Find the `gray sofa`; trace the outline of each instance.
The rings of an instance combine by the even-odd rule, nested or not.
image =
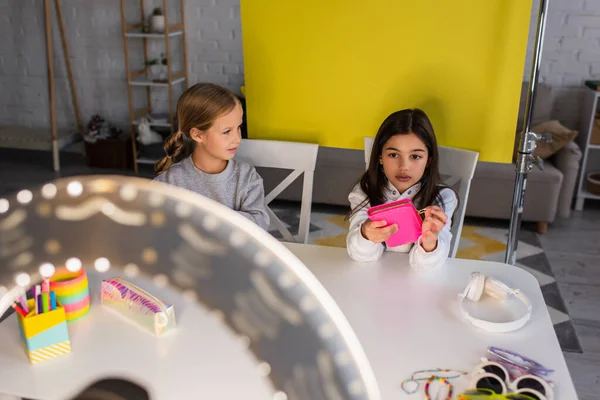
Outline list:
[[[582,155],[580,150],[576,143],[572,142],[567,146],[545,161],[543,171],[535,167],[528,175],[527,185],[522,220],[536,222],[539,234],[545,232],[547,228],[547,224],[553,222],[556,217],[566,218],[570,215],[572,200]],[[466,216],[471,216],[502,219],[510,219],[515,176],[515,165],[485,162],[479,162],[476,169],[472,184],[466,212]],[[531,127],[550,119],[554,101],[551,86],[540,84],[538,88]],[[521,131],[527,91],[527,83],[523,83],[516,135]]]
[[[524,205],[523,221],[538,222],[538,231],[542,233],[547,229],[547,224],[554,221],[555,217],[568,217],[580,163],[581,152],[575,143],[571,143],[545,162],[544,171],[535,168],[528,176],[527,189]],[[362,150],[355,150],[320,147],[316,167],[313,186],[313,203],[349,206],[347,198],[348,194],[364,170],[364,158]],[[479,162],[473,179],[465,215],[470,216],[501,219],[509,219],[510,215],[515,175],[515,164]],[[532,126],[550,119],[553,103],[551,87],[541,84],[538,90]],[[259,169],[267,192],[277,185],[289,172],[285,171]],[[280,195],[277,199],[301,201],[301,179],[298,179]],[[524,83],[516,133],[520,131],[523,117],[527,84]]]

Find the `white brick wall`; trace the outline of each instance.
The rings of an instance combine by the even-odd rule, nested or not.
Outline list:
[[[82,116],[85,124],[96,112],[125,129],[128,125],[129,117],[119,0],[97,1],[61,0],[63,15]],[[0,5],[0,107],[0,124],[34,127],[49,126],[48,93],[43,3],[38,0],[1,0]],[[189,82],[209,81],[221,84],[238,93],[243,80],[243,65],[239,0],[184,0]],[[55,14],[53,9],[54,27],[55,76],[58,124],[61,129],[75,129],[75,121]],[[130,68],[135,71],[143,66],[143,47],[141,39],[129,39]],[[154,108],[159,112],[168,110],[167,90],[153,89]],[[138,1],[126,1],[127,23],[139,22]],[[179,70],[182,60],[178,58],[181,40],[176,38],[171,40],[174,70]],[[169,20],[171,24],[179,22],[179,0],[169,0]],[[164,50],[164,40],[150,41],[149,56],[158,57]],[[133,88],[137,100],[134,104],[140,108],[145,105],[145,88]],[[146,13],[150,14],[154,6],[163,5],[160,0],[145,0]],[[177,87],[174,91],[175,102],[182,90]]]
[[[109,2],[100,1],[61,0],[83,119],[87,121],[92,114],[97,113],[126,128],[128,119],[128,106],[118,0]],[[16,124],[33,127],[49,126],[45,52],[43,7],[39,0],[2,0],[0,4],[0,65],[0,125]],[[551,0],[549,9],[540,80],[555,87],[556,102],[554,116],[570,126],[577,128],[583,81],[587,79],[600,79],[600,0]],[[224,85],[237,92],[244,79],[239,0],[186,0],[185,16],[190,84],[202,81],[210,81]],[[73,128],[75,124],[57,28],[55,21],[55,67],[58,123],[61,128]],[[142,59],[141,41],[130,40],[131,69],[140,68]],[[166,91],[154,90],[156,111],[168,110]],[[136,1],[127,2],[127,22],[140,20]],[[524,76],[528,80],[534,36],[530,34]],[[531,17],[530,33],[535,32],[538,2],[534,0]],[[162,51],[162,41],[154,41],[150,47],[150,53],[158,57]],[[171,17],[178,16],[177,2],[170,0],[169,13]],[[145,0],[147,13],[162,2],[158,0]],[[144,89],[134,89],[140,106],[144,99]],[[174,38],[171,42],[175,56],[180,41]],[[174,90],[174,98],[178,98],[181,90]],[[178,67],[181,61],[175,60],[173,67]]]
[[[584,81],[590,79],[600,79],[600,0],[550,0],[549,6],[542,58],[542,67],[540,71],[540,82],[544,82],[553,86],[556,99],[553,116],[572,128],[578,128]],[[534,0],[531,18],[529,42],[524,77],[525,81],[529,79],[531,58],[533,47],[533,35],[536,30],[538,1]]]

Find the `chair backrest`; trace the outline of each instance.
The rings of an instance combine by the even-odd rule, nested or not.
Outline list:
[[[371,153],[374,142],[374,138],[372,137],[364,137],[364,150],[365,166],[365,170],[368,169],[370,156],[371,156]]]
[[[459,207],[454,211],[453,225],[451,229],[453,237],[449,257],[455,257],[458,250],[471,183],[474,174],[478,159],[479,153],[472,151],[443,146],[439,146],[439,167],[440,173],[445,184],[455,189],[458,194],[459,200]]]
[[[269,193],[265,195],[265,203],[272,223],[282,234],[286,240],[307,243],[309,234],[314,173],[319,146],[315,144],[253,139],[243,139],[235,158],[246,162],[256,167],[263,167],[292,170],[293,171]],[[285,225],[273,212],[268,205],[303,173],[303,182],[299,229],[296,237],[293,236]]]
[[[459,201],[459,206],[455,211],[451,230],[452,234],[452,240],[449,257],[455,257],[459,246],[460,238],[472,179],[474,175],[479,153],[472,151],[442,146],[438,146],[439,152],[439,168],[442,179],[445,184],[453,188],[458,193]],[[373,137],[364,137],[364,146],[365,168],[368,168],[370,156],[374,141]]]

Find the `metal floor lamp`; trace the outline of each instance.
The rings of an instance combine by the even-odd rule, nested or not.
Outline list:
[[[534,50],[524,117],[523,129],[520,134],[519,149],[517,154],[516,177],[514,189],[507,246],[505,257],[505,263],[514,265],[516,262],[516,254],[518,242],[518,235],[520,227],[528,173],[532,168],[535,163],[541,169],[543,162],[541,158],[531,155],[538,141],[550,142],[551,138],[549,134],[540,135],[530,131],[530,126],[533,113],[533,106],[535,101],[536,89],[539,73],[546,21],[547,14],[548,0],[540,0],[539,5]]]

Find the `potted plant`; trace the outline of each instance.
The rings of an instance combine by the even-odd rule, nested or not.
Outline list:
[[[150,27],[152,31],[152,32],[159,33],[164,33],[165,29],[165,18],[162,10],[160,7],[156,7],[153,11],[153,12],[150,18]]]
[[[161,59],[160,78],[162,80],[166,80],[168,76],[168,61],[164,53],[161,53]]]
[[[156,78],[160,76],[161,75],[162,67],[160,61],[157,59],[153,59],[146,62],[146,67],[150,68],[149,69],[150,74],[151,78]]]

